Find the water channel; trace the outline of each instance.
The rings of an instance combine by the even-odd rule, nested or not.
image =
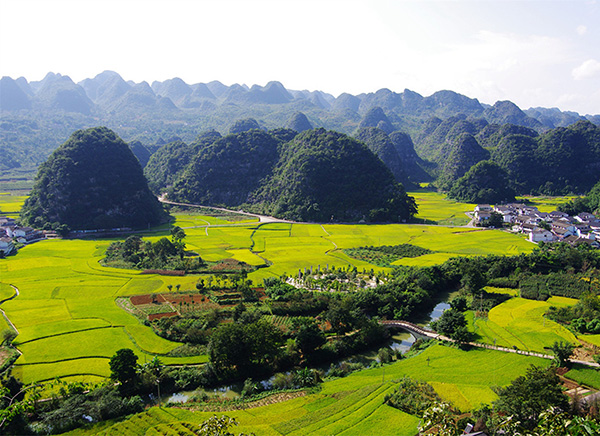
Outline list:
[[[219,397],[223,399],[234,399],[240,397],[240,393],[242,389],[242,384],[226,386],[213,389],[205,389],[199,388],[194,391],[184,391],[175,393],[170,396],[165,396],[161,401],[175,403],[184,403],[194,397],[199,398],[205,396],[214,398]],[[415,341],[415,337],[411,334],[407,332],[401,332],[392,336],[386,345],[396,352],[400,351],[403,353],[407,352]],[[440,318],[444,310],[450,308],[450,304],[446,301],[440,301],[425,318],[421,324],[425,325]],[[367,361],[376,361],[376,351],[371,351],[360,356],[360,360]],[[259,382],[266,386],[270,385],[270,379]]]

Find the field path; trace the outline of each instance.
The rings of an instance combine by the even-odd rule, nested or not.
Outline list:
[[[217,210],[232,213],[244,215],[258,218],[260,223],[268,223],[279,222],[294,223],[294,221],[282,219],[266,215],[263,215],[247,212],[240,210],[234,210],[218,207],[195,204],[174,202],[169,200],[165,200],[164,195],[157,198],[161,202],[167,204],[190,207],[199,207]]]
[[[19,332],[15,325],[12,322],[5,313],[3,309],[0,308],[0,312],[1,311],[3,316],[7,322],[18,335],[20,333]],[[8,285],[10,286],[15,290],[15,294],[10,297],[0,301],[0,305],[5,302],[13,299],[20,295],[19,289],[16,286],[12,285]]]
[[[409,322],[401,320],[391,320],[387,321],[380,321],[380,324],[387,327],[398,327],[420,336],[425,336],[432,339],[442,340],[457,343],[458,341],[439,334],[435,332],[418,326]],[[545,354],[522,350],[515,348],[509,348],[474,342],[465,343],[474,347],[483,348],[505,352],[538,357],[553,360],[554,356]],[[600,368],[600,363],[578,360],[574,359],[569,359],[570,362],[592,367]]]

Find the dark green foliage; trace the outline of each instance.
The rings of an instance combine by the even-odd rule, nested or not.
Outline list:
[[[411,415],[420,416],[431,406],[441,401],[441,399],[432,386],[425,382],[418,381],[408,377],[403,377],[399,382],[394,392],[385,396],[384,402],[389,405]]]
[[[450,188],[454,182],[462,177],[476,164],[489,158],[489,152],[481,147],[473,136],[467,133],[459,136],[447,147],[443,165],[437,184],[440,188],[446,190]]]
[[[109,364],[111,371],[111,378],[114,380],[119,382],[123,385],[128,385],[134,382],[136,378],[137,364],[138,358],[131,349],[124,348],[117,351],[110,359]]]
[[[110,244],[106,251],[106,258],[102,261],[106,265],[120,267],[126,266],[130,268],[145,269],[196,271],[203,269],[206,265],[200,256],[184,258],[185,252],[185,244],[183,241],[185,234],[179,227],[174,227],[171,240],[164,237],[154,242],[146,242],[136,235],[129,236],[124,242],[117,241]]]
[[[241,374],[252,374],[252,370],[263,368],[273,364],[275,359],[280,352],[279,347],[282,342],[282,332],[272,324],[265,321],[259,321],[251,324],[233,324],[223,325],[216,329],[211,336],[208,348],[211,364],[220,372],[225,372],[235,369]]]
[[[592,292],[585,292],[579,297],[579,301],[574,306],[560,307],[556,307],[552,306],[547,313],[547,317],[555,321],[565,324],[569,324],[576,331],[582,333],[591,333],[596,334],[600,333],[600,297]]]
[[[140,141],[134,141],[129,143],[129,147],[134,155],[135,155],[139,162],[141,167],[144,168],[148,162],[150,158],[151,154],[150,150],[143,145]]]
[[[41,425],[45,431],[53,434],[62,433],[82,426],[89,423],[84,416],[88,416],[95,421],[102,421],[143,411],[144,407],[143,400],[138,396],[123,398],[114,387],[103,387],[86,394],[82,392],[72,392],[58,400],[52,409],[46,410],[43,406],[39,416]]]
[[[91,229],[121,227],[145,227],[164,221],[165,215],[159,202],[151,193],[143,176],[140,164],[127,145],[115,133],[104,127],[77,131],[41,165],[33,188],[21,211],[21,220],[26,224],[39,228],[56,227],[63,223],[73,229]]]
[[[363,219],[370,221],[391,221],[395,222],[411,218],[416,212],[416,205],[413,198],[407,196],[402,185],[396,183],[393,176],[380,160],[362,144],[346,135],[321,129],[316,129],[301,133],[282,147],[279,162],[272,175],[266,181],[254,197],[253,202],[262,203],[267,212],[279,217],[305,221],[355,221]]]
[[[374,153],[379,157],[392,173],[397,181],[401,183],[406,187],[412,187],[415,185],[409,179],[404,163],[399,154],[392,141],[384,131],[376,127],[368,127],[366,128],[360,128],[355,136],[358,140],[362,142]]]
[[[195,153],[194,147],[188,145],[181,141],[177,141],[165,145],[151,156],[144,170],[144,174],[148,180],[148,184],[151,190],[156,193],[161,193],[161,191],[170,186],[174,182],[191,160]]]
[[[600,165],[600,128],[587,121],[580,121],[568,127],[553,129],[537,137],[520,134],[506,136],[499,143],[491,158],[507,171],[513,187],[521,193],[536,192],[551,195],[586,192],[598,181],[598,169]]]
[[[595,213],[596,215],[600,215],[600,181],[594,185],[594,186],[586,196],[574,199],[563,205],[559,205],[559,210],[563,211],[572,216],[574,216],[582,212]]]
[[[534,275],[522,278],[520,282],[521,297],[530,299],[546,301],[550,296],[560,296],[574,298],[578,298],[585,292],[590,290],[590,283],[583,279],[583,275],[570,274],[566,272],[558,272],[545,275]]]
[[[552,407],[556,407],[560,410],[568,411],[568,398],[562,391],[561,381],[552,368],[544,368],[531,366],[525,376],[517,377],[510,385],[496,389],[499,399],[494,403],[496,410],[512,416],[526,428],[531,429],[535,427],[541,413]]]
[[[444,311],[439,319],[430,323],[431,328],[441,334],[461,342],[469,341],[471,336],[467,330],[467,323],[464,314],[452,308],[451,308]]]
[[[555,341],[552,347],[552,351],[555,356],[556,363],[560,367],[564,367],[568,363],[568,359],[572,356],[574,349],[574,345],[570,343],[561,341]]]
[[[433,251],[409,244],[399,244],[401,245],[389,246],[380,246],[376,247],[372,246],[353,248],[344,250],[345,253],[354,258],[362,260],[379,266],[390,267],[392,263],[404,257],[413,258],[432,253]]]
[[[467,173],[453,184],[448,194],[452,198],[460,201],[474,203],[486,203],[495,204],[514,200],[515,196],[514,192],[509,186],[508,178],[506,172],[498,165],[490,161],[482,161],[473,166]]]
[[[278,158],[278,148],[280,141],[268,133],[257,129],[229,135],[215,141],[211,146],[201,149],[176,182],[169,194],[170,199],[200,204],[238,206],[249,201],[250,194],[258,188],[261,181],[270,174]]]
[[[323,332],[319,327],[314,319],[315,318],[298,318],[294,319],[293,329],[297,331],[296,336],[296,342],[300,350],[306,358],[309,356],[319,347],[325,344],[326,340]]]

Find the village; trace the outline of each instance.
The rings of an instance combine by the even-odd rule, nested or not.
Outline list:
[[[536,207],[518,203],[492,206],[485,204],[480,204],[475,207],[473,215],[475,224],[481,226],[486,226],[495,214],[501,215],[504,225],[511,227],[512,232],[526,234],[528,240],[535,243],[565,242],[574,246],[586,244],[593,248],[600,248],[600,219],[591,213],[582,212],[573,217],[564,212],[554,211],[548,213],[539,211]]]
[[[9,217],[0,216],[0,257],[7,256],[16,251],[18,244],[26,244],[38,241],[46,238],[45,232],[29,227],[20,227],[14,219]]]

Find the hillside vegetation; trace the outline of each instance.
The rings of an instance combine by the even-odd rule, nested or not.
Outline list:
[[[69,229],[89,229],[123,227],[146,227],[157,224],[166,218],[160,204],[150,191],[138,161],[125,142],[109,129],[103,127],[77,131],[41,165],[31,194],[23,206],[21,216],[23,223],[39,228]]]

